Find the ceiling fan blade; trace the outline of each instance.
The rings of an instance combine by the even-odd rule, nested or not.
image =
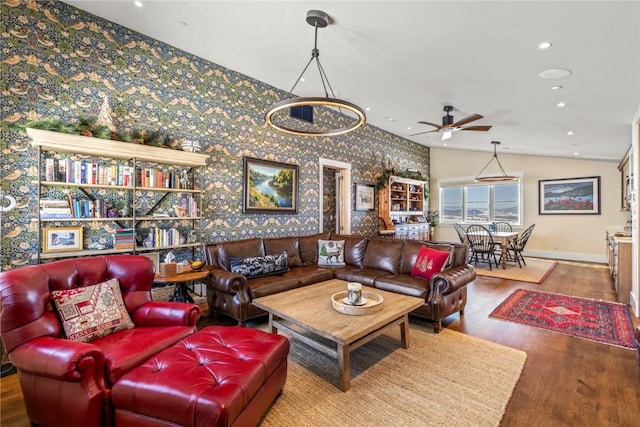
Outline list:
[[[477,126],[472,126],[464,127],[458,130],[480,131],[488,131],[493,126],[489,125],[475,125]]]
[[[451,125],[453,127],[458,127],[473,121],[483,118],[483,116],[478,114],[473,114],[471,115],[466,117],[456,122]]]
[[[440,130],[429,130],[431,131],[427,131],[411,134],[408,136],[413,136],[420,135],[428,133],[438,132]]]
[[[439,129],[443,127],[443,126],[436,124],[424,121],[418,121],[418,123],[433,126]]]

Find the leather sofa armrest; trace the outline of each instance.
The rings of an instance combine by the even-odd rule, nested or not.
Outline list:
[[[146,303],[139,307],[133,314],[133,320],[136,326],[147,327],[180,326],[195,326],[200,316],[200,309],[198,305],[186,303],[176,302],[155,301]]]
[[[246,277],[240,274],[227,271],[220,269],[212,269],[209,278],[214,290],[229,294],[245,294],[248,300],[247,281]]]
[[[444,271],[434,274],[431,279],[431,292],[429,298],[431,300],[439,295],[447,295],[456,291],[471,282],[476,278],[476,270],[470,265],[466,264],[464,265],[460,265]]]
[[[104,380],[105,362],[103,353],[98,346],[88,343],[72,341],[67,339],[48,337],[39,337],[23,344],[12,351],[9,356],[11,361],[19,371],[37,376],[63,381],[93,383],[101,389],[105,388]]]

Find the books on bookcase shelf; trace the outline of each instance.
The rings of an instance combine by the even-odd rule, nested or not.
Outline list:
[[[120,164],[105,164],[69,159],[55,159],[49,157],[45,159],[45,180],[49,182],[63,182],[73,184],[84,184],[103,185],[124,186],[126,187],[133,186],[133,180],[134,170],[133,166]]]

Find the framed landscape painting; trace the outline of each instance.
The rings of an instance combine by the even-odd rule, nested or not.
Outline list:
[[[79,251],[83,249],[83,227],[79,226],[75,227],[44,227],[43,232],[43,252],[58,252]]]
[[[600,175],[595,177],[573,178],[549,180],[539,180],[539,215],[553,215],[600,214]]]
[[[355,211],[375,211],[375,185],[363,184],[359,183],[355,183]]]
[[[298,213],[298,192],[299,170],[297,165],[288,164],[247,157],[243,157],[243,213]]]

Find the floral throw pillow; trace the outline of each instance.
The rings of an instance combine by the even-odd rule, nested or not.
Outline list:
[[[127,311],[122,298],[118,279],[112,279],[105,282],[90,286],[67,290],[51,291],[51,297],[55,304],[58,313],[62,321],[65,334],[68,339],[83,342],[90,342],[97,338],[103,337],[115,332],[133,328],[134,324]]]
[[[318,261],[317,265],[322,266],[342,266],[346,265],[344,259],[344,251],[345,241],[343,240],[336,241],[332,240],[322,240],[318,239]]]
[[[414,265],[412,269],[411,276],[428,280],[436,273],[442,271],[445,267],[450,256],[451,252],[436,250],[422,246],[419,252]]]
[[[231,271],[243,275],[247,278],[253,278],[279,274],[283,273],[289,270],[288,263],[288,255],[286,251],[278,255],[269,255],[258,257],[236,258],[231,258],[230,263]]]

